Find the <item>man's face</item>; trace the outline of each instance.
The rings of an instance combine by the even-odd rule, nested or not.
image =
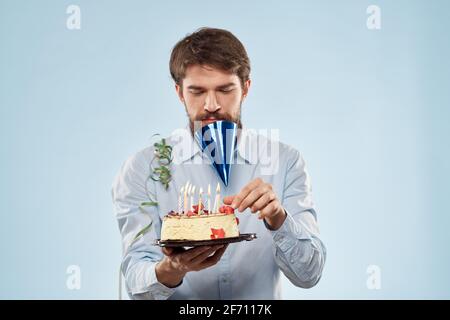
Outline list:
[[[201,65],[192,65],[187,68],[185,77],[182,81],[182,87],[176,85],[176,89],[179,97],[185,106],[192,132],[199,127],[218,120],[227,120],[237,123],[239,128],[241,128],[241,105],[244,97],[247,95],[250,84],[250,80],[247,81],[242,89],[240,78],[236,75],[213,67]]]

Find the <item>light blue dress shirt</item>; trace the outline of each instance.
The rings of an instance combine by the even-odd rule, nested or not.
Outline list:
[[[243,129],[240,135],[228,186],[223,185],[206,156],[200,149],[189,129],[177,129],[166,141],[173,146],[173,162],[171,166],[172,180],[167,191],[161,183],[149,179],[154,151],[154,146],[147,147],[129,158],[123,165],[113,182],[112,191],[113,204],[123,243],[123,254],[122,269],[128,294],[133,299],[281,299],[281,271],[296,286],[307,289],[313,286],[320,280],[326,257],[326,250],[319,237],[317,217],[312,197],[310,178],[305,168],[305,161],[296,149],[251,130]],[[157,281],[154,265],[164,257],[160,247],[153,245],[154,240],[160,238],[161,220],[170,210],[177,210],[179,190],[188,181],[205,191],[210,183],[212,191],[220,180],[221,185],[221,197],[237,194],[244,186],[257,177],[272,185],[287,214],[287,218],[277,231],[270,230],[267,225],[248,209],[242,213],[236,213],[240,221],[239,228],[241,233],[256,233],[258,239],[230,244],[219,262],[212,267],[195,272],[188,272],[179,286],[170,288]],[[152,228],[139,240],[130,245],[136,234],[148,224],[153,221]],[[158,207],[140,207],[141,202],[149,201],[149,193],[158,203]]]

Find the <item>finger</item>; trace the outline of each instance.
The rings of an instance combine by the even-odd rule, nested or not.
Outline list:
[[[162,251],[166,256],[173,256],[179,253],[181,253],[187,251],[183,248],[173,247],[164,247],[163,246]]]
[[[216,251],[214,255],[210,257],[209,257],[204,261],[203,262],[202,267],[205,268],[215,265],[220,259],[222,257],[228,246],[229,245],[227,245],[222,248]]]
[[[235,195],[231,205],[234,209],[238,208],[242,201],[242,200],[246,198],[249,193],[259,185],[263,183],[263,181],[259,178],[257,178],[253,180],[248,184],[236,195]]]
[[[195,264],[200,264],[206,259],[213,253],[218,251],[219,250],[224,246],[222,245],[218,245],[220,246],[214,246],[205,252],[197,256],[196,258],[191,260],[190,263]]]
[[[235,196],[233,194],[232,196],[228,196],[224,197],[223,202],[226,205],[231,205],[233,200]]]
[[[163,253],[168,256],[174,256],[178,254],[186,252],[186,251],[187,250],[182,247],[163,247],[162,250]]]
[[[271,192],[268,192],[264,194],[256,201],[250,206],[251,212],[254,213],[265,208],[265,206],[269,204],[271,201],[275,200],[275,193]]]
[[[181,258],[183,261],[190,261],[195,258],[199,255],[206,251],[207,251],[212,247],[208,246],[199,246],[201,247],[197,247],[190,249],[185,252],[180,255],[182,255]]]
[[[163,247],[162,250],[163,254],[167,256],[171,256],[175,252],[174,248],[170,247]]]
[[[254,203],[256,201],[266,193],[270,192],[271,190],[267,185],[263,185],[250,192],[247,196],[241,203],[238,209],[241,213],[242,212],[249,207],[251,207]]]
[[[259,214],[258,219],[263,219],[267,217],[271,217],[275,211],[277,205],[276,201],[272,201],[261,210]]]

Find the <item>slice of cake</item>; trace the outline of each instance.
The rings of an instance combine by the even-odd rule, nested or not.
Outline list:
[[[190,211],[185,214],[181,213],[171,212],[162,219],[161,240],[207,240],[224,238],[237,237],[239,236],[238,224],[240,220],[235,216],[233,207],[223,206],[219,208],[219,212],[215,213],[210,213],[201,207],[199,213],[198,206],[194,206],[194,211]]]

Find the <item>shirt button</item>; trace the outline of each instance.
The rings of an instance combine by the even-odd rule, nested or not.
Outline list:
[[[294,260],[292,259],[289,261],[292,263],[294,263]]]

